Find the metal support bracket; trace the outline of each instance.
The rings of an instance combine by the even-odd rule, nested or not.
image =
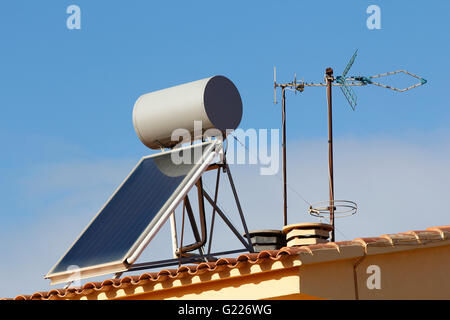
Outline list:
[[[200,177],[196,184],[199,208],[200,228],[200,233],[197,225],[193,209],[188,196],[186,196],[183,205],[189,219],[192,231],[196,242],[188,245],[182,245],[174,250],[176,258],[136,264],[131,265],[125,272],[142,270],[186,263],[198,263],[204,261],[206,262],[218,260],[215,256],[243,252],[254,252],[248,229],[235,185],[230,170],[225,158],[223,162],[210,165],[206,171],[217,170],[216,185],[214,195],[214,199],[207,193],[203,186],[202,177]],[[241,234],[231,222],[223,211],[217,204],[218,198],[220,178],[221,173],[225,173],[228,178],[243,228],[245,237]],[[216,213],[219,216],[242,244],[245,249],[240,249],[211,253],[214,226]],[[211,223],[209,237],[209,242],[207,236],[207,232],[205,208],[205,199],[211,205],[212,209]],[[204,248],[208,242],[208,247],[206,253]],[[196,254],[191,252],[196,250],[200,251]],[[176,229],[173,238],[176,238]]]

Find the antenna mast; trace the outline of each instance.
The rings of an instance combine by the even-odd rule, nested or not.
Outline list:
[[[334,80],[333,75],[333,68],[326,68],[325,78],[327,85],[327,92],[328,114],[328,143],[329,173],[329,196],[330,210],[329,208],[330,224],[332,225],[331,236],[331,241],[334,242],[335,240],[335,235],[334,228],[335,230],[334,213],[335,208],[334,205],[334,189],[333,154],[333,141],[332,118],[332,84]]]
[[[296,76],[294,76],[294,81],[290,83],[284,84],[278,84],[276,80],[276,68],[274,65],[274,103],[277,104],[277,89],[278,87],[282,88],[282,143],[283,165],[283,225],[286,226],[287,224],[287,207],[288,209],[287,200],[287,171],[286,138],[286,98],[285,91],[286,89],[293,90],[292,86],[296,87],[297,82],[296,80]]]

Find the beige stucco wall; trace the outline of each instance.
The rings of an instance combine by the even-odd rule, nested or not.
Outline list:
[[[412,252],[406,251],[378,256],[368,256],[361,264],[358,268],[358,277],[360,280],[358,284],[359,295],[361,299],[450,299],[450,245],[443,247],[437,247],[425,249],[417,249]],[[364,280],[368,281],[365,271],[370,264],[379,264],[381,272],[381,290],[369,290]]]
[[[300,292],[299,285],[299,267],[294,264],[294,259],[286,259],[282,261],[273,262],[269,261],[261,265],[251,265],[213,274],[205,274],[194,277],[183,283],[179,280],[175,280],[171,284],[167,284],[163,287],[157,284],[150,290],[135,290],[142,292],[132,295],[116,296],[117,299],[212,299],[225,300],[248,299],[252,300],[265,299],[286,295],[297,294]]]
[[[385,254],[368,255],[353,269],[359,258],[315,264],[304,265],[299,268],[300,282],[300,292],[329,299],[355,299],[357,295],[361,299],[450,299],[450,245],[445,246],[403,251]],[[373,272],[367,268],[372,265],[379,266],[380,289],[376,288],[369,289],[366,282],[372,283]],[[357,285],[357,292],[355,288],[355,278]]]

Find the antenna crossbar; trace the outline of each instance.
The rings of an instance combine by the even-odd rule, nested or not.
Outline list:
[[[356,76],[348,77],[342,82],[336,82],[332,83],[332,86],[342,87],[343,86],[365,86],[370,84],[382,87],[388,89],[400,92],[405,92],[425,84],[429,81],[421,77],[405,70],[398,70],[377,75],[365,77],[366,76]],[[373,79],[399,74],[400,73],[404,73],[413,77],[421,81],[420,82],[405,88],[399,88],[383,84],[372,80]],[[274,87],[286,88],[290,88],[302,92],[305,87],[325,87],[328,85],[323,82],[296,82],[292,81],[287,83],[275,83]],[[341,79],[338,75],[335,80]]]

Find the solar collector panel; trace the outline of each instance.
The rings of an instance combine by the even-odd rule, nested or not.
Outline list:
[[[53,283],[64,282],[51,278],[67,272],[71,266],[76,266],[81,269],[98,268],[110,264],[115,264],[122,267],[117,269],[126,269],[126,259],[141,246],[148,233],[160,225],[162,216],[175,199],[180,198],[176,195],[189,184],[193,185],[192,178],[206,167],[194,159],[194,154],[211,154],[214,150],[214,142],[193,146],[189,148],[164,153],[142,159],[128,177],[59,262],[55,266],[46,277],[51,279]],[[191,164],[175,164],[170,156],[175,152],[190,152],[191,158]],[[111,273],[109,268],[106,273]],[[201,148],[203,152],[198,153]]]

